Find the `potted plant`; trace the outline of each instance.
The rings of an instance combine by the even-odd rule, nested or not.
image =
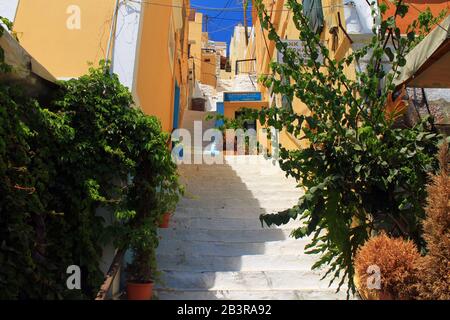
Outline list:
[[[162,211],[162,213],[159,219],[159,228],[168,228],[170,223],[170,219],[173,214],[180,199],[184,192],[184,188],[179,184],[177,180],[172,181],[166,180],[163,184],[160,195],[160,200]]]
[[[158,245],[158,239],[155,225],[153,219],[147,219],[140,227],[132,231],[130,235],[130,247],[132,254],[132,261],[128,264],[126,269],[127,277],[127,294],[128,300],[151,300],[153,295],[153,286],[156,276],[156,255],[155,250]]]

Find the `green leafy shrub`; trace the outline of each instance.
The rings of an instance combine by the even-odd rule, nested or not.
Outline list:
[[[157,245],[157,238],[149,235],[156,234],[156,223],[163,212],[165,201],[170,193],[172,202],[177,200],[180,189],[176,169],[167,146],[168,135],[162,132],[160,123],[156,118],[144,115],[139,109],[132,107],[133,102],[130,92],[119,81],[117,76],[105,72],[109,65],[102,63],[100,68],[91,68],[88,75],[59,84],[60,88],[43,102],[26,97],[20,88],[6,83],[0,85],[0,299],[38,299],[93,298],[104,278],[99,266],[103,244],[110,238],[123,248],[145,246],[138,238],[144,239],[148,261],[154,260],[154,249]],[[66,267],[76,264],[82,268],[82,290],[68,290],[66,286]],[[118,218],[113,226],[107,227],[98,212],[102,207]],[[14,72],[14,68],[2,68],[2,72]]]
[[[259,111],[245,110],[246,118],[258,119],[261,124],[284,130],[296,138],[308,141],[308,147],[298,150],[280,149],[280,165],[287,175],[294,177],[305,190],[297,205],[283,212],[261,215],[262,222],[271,225],[285,224],[291,219],[303,219],[305,225],[291,233],[296,238],[312,235],[312,241],[307,247],[307,253],[322,254],[313,268],[328,266],[327,275],[332,274],[332,281],[340,279],[339,288],[347,281],[349,294],[354,291],[354,257],[359,247],[366,241],[373,230],[384,230],[388,235],[411,238],[420,248],[424,247],[420,223],[424,216],[423,204],[426,197],[427,174],[438,168],[435,155],[440,137],[435,130],[432,119],[428,118],[413,128],[394,129],[390,117],[385,116],[386,99],[394,90],[393,79],[400,67],[406,65],[405,56],[421,37],[416,37],[417,24],[413,24],[407,31],[409,37],[402,37],[395,22],[397,17],[403,17],[409,8],[401,1],[396,2],[397,9],[395,15],[384,19],[368,45],[347,55],[340,60],[330,59],[330,52],[320,41],[320,37],[311,30],[301,4],[293,0],[286,1],[301,39],[309,57],[301,57],[284,43],[277,33],[261,0],[256,0],[255,5],[263,28],[268,30],[268,39],[275,42],[277,50],[283,53],[283,62],[271,63],[272,75],[263,75],[260,81],[275,94],[282,94],[289,103],[298,97],[310,111],[306,114],[293,113],[292,108],[267,108]],[[365,72],[357,72],[356,79],[351,79],[344,73],[345,67],[358,62],[363,56],[370,61]],[[392,68],[389,73],[382,68],[382,60],[386,58],[390,60]],[[318,61],[319,53],[324,57],[323,62]],[[387,45],[389,41],[394,43],[394,49]]]

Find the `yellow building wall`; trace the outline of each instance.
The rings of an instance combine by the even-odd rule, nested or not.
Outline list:
[[[212,86],[215,88],[217,85],[217,77],[216,73],[217,59],[217,55],[214,53],[204,53],[206,52],[202,53],[201,75],[201,83],[204,84]]]
[[[338,40],[336,50],[332,50],[332,35],[327,31],[333,26],[337,25],[337,14],[339,11],[345,29],[345,22],[342,1],[338,0],[322,0],[322,4],[324,16],[324,26],[321,35],[321,39],[326,46],[330,49],[331,58],[341,59],[352,53],[351,45],[348,39],[342,30],[338,28]],[[255,46],[254,52],[254,56],[257,60],[257,71],[258,75],[267,74],[271,74],[269,63],[275,61],[277,53],[274,42],[268,39],[268,31],[261,31],[261,24],[254,9],[252,13],[254,23],[255,37],[253,41]],[[266,9],[271,15],[271,20],[277,30],[278,35],[283,39],[298,39],[299,33],[292,20],[292,13],[288,11],[284,5],[286,1],[280,0],[274,2],[270,0],[265,0]],[[283,147],[291,150],[308,146],[304,140],[300,141],[295,138],[285,131],[280,132],[279,140]],[[309,114],[309,110],[305,104],[297,98],[294,98],[293,105],[293,110],[300,114]],[[355,68],[353,64],[349,66],[345,66],[344,71],[349,78],[355,78]],[[262,92],[264,101],[270,101],[269,90],[260,83],[258,89]],[[275,98],[281,101],[281,96]]]
[[[269,107],[267,101],[240,101],[238,102],[224,102],[224,117],[227,119],[235,119],[235,113],[243,108],[254,109],[260,109]],[[261,127],[262,129],[261,123],[257,120],[257,137],[258,141],[264,149],[270,149],[271,147],[270,141],[267,140],[267,135],[261,133]]]
[[[169,132],[172,130],[173,117],[173,99],[175,80],[175,73],[173,64],[176,48],[175,46],[170,54],[170,36],[174,29],[172,18],[172,10],[170,6],[157,6],[143,5],[143,27],[141,33],[141,45],[139,49],[139,54],[140,58],[138,66],[137,83],[137,92],[139,96],[141,107],[144,113],[158,117],[160,120],[164,131]],[[172,0],[159,0],[164,4],[170,5]]]
[[[108,0],[96,1],[94,6],[92,0],[20,0],[14,25],[14,29],[22,46],[37,60],[43,65],[57,78],[77,77],[87,73],[89,68],[88,61],[96,65],[99,61],[106,58],[106,53],[110,27],[115,4],[115,0]],[[80,7],[81,19],[81,28],[71,30],[67,28],[67,21],[72,15],[66,12],[71,4]]]
[[[78,77],[87,73],[89,68],[88,61],[97,66],[99,61],[106,58],[111,25],[116,0],[103,0],[99,1],[85,0],[20,0],[14,27],[22,46],[57,78],[69,78]],[[171,132],[173,124],[174,96],[175,78],[180,88],[180,120],[188,100],[188,64],[187,57],[189,0],[158,0],[163,6],[155,6],[143,3],[141,29],[137,58],[136,91],[141,109],[148,115],[159,117],[164,131]],[[74,5],[80,8],[80,29],[70,30],[67,26],[67,21],[72,15],[68,8]],[[180,8],[180,3],[184,4],[185,9]]]
[[[224,114],[225,118],[230,119],[235,119],[235,113],[241,109],[243,108],[254,109],[261,109],[268,106],[268,103],[264,101],[249,101],[227,102],[228,101],[224,102]]]
[[[201,80],[201,73],[202,39],[202,28],[203,14],[196,12],[194,21],[189,21],[189,37],[188,35],[190,46],[191,64],[195,64],[195,68],[193,66],[192,69],[195,69],[195,77],[197,80]]]

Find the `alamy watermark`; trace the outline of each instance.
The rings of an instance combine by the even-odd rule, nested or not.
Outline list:
[[[178,129],[174,130],[171,137],[173,145],[172,152],[172,158],[178,164],[223,164],[225,155],[262,155],[266,158],[277,160],[279,154],[278,131],[272,129],[268,132],[267,128],[260,128],[259,130],[251,129],[246,130],[240,129],[228,129],[224,131],[214,128],[203,130],[203,125],[202,121],[194,121],[193,131],[186,129]]]
[[[372,289],[381,290],[381,271],[379,266],[377,265],[370,265],[367,269],[366,271],[369,276],[367,278],[367,287],[368,289]]]
[[[80,30],[81,28],[81,9],[79,6],[75,5],[71,5],[67,7],[66,12],[69,15],[66,21],[66,25],[67,29],[72,30]]]
[[[66,285],[69,290],[80,290],[81,288],[81,270],[79,266],[77,265],[71,265],[67,267],[66,272],[69,275],[66,281]]]

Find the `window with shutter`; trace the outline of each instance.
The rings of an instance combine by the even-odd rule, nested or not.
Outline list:
[[[322,1],[320,0],[303,0],[303,14],[309,19],[309,23],[311,30],[313,30],[316,34],[320,34],[322,31],[324,24],[324,17],[322,5]]]

